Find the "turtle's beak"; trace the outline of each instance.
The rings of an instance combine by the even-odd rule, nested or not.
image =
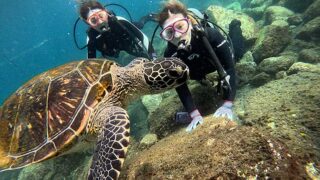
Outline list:
[[[173,78],[178,78],[182,76],[184,72],[182,67],[178,65],[179,66],[177,66],[174,68],[168,70],[168,75]]]

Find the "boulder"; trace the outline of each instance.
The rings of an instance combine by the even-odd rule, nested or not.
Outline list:
[[[255,20],[260,20],[262,18],[266,8],[271,5],[273,0],[253,0],[249,2],[247,8],[245,8],[244,7],[243,12],[247,14]]]
[[[160,139],[170,134],[178,128],[186,124],[179,124],[175,122],[175,116],[176,112],[183,111],[187,111],[183,107],[182,103],[178,97],[176,92],[173,90],[171,90],[170,96],[163,99],[159,106],[157,110],[150,114],[148,120],[149,124],[150,132],[156,134]],[[221,101],[220,95],[218,97],[217,91],[213,85],[210,80],[214,78],[210,76],[215,73],[208,74],[208,82],[206,82],[202,85],[196,81],[189,81],[188,86],[190,90],[195,104],[198,109],[202,115],[212,114],[218,108]]]
[[[128,107],[128,114],[130,119],[131,131],[131,135],[133,138],[140,139],[147,133],[148,133],[148,123],[147,119],[149,114],[148,111],[142,102],[140,98],[139,100],[132,102]]]
[[[249,6],[250,8],[259,7],[264,7],[262,6],[266,7],[270,5],[271,3],[272,5],[272,0],[252,0],[249,2]]]
[[[148,111],[149,114],[155,111],[158,107],[162,100],[162,96],[164,95],[161,94],[156,94],[152,95],[146,95],[142,97],[142,102],[144,106],[145,106]]]
[[[307,21],[308,21],[317,17],[320,16],[320,0],[315,0],[305,11],[303,17],[304,15],[304,20]],[[305,3],[303,0],[301,3]]]
[[[28,166],[22,169],[19,175],[18,180],[40,179],[44,180],[59,179],[85,179],[89,170],[91,163],[92,155],[87,153],[81,152],[83,153],[77,153],[69,154],[58,157]]]
[[[288,70],[293,63],[297,61],[297,57],[291,56],[280,56],[276,57],[270,57],[263,60],[258,66],[259,71],[261,71],[267,73],[271,75],[274,75],[280,71],[284,71]]]
[[[293,15],[288,17],[287,21],[289,24],[290,25],[295,25],[295,26],[299,25],[303,22],[302,15],[300,14],[295,14]]]
[[[251,17],[256,21],[260,20],[263,16],[264,12],[266,8],[267,7],[256,7],[252,8],[247,8],[243,9],[243,12],[250,16]]]
[[[265,126],[271,123],[275,123],[275,128],[269,130],[276,136],[284,140],[288,146],[302,157],[307,159],[310,158],[319,159],[320,155],[320,151],[314,147],[319,147],[320,143],[320,123],[319,119],[320,115],[320,95],[319,91],[320,87],[320,79],[319,73],[305,72],[300,71],[299,73],[289,75],[284,78],[272,81],[258,88],[253,89],[245,94],[243,102],[244,106],[242,106],[235,104],[235,108],[240,108],[239,110],[244,111],[244,117],[243,118],[244,124],[249,124],[255,126]],[[301,64],[301,61],[293,65]],[[306,160],[306,162],[313,162],[309,160]]]
[[[124,169],[120,175],[120,179],[254,179],[255,177],[277,179],[307,178],[301,158],[297,157],[288,150],[287,146],[279,140],[275,139],[264,130],[260,128],[243,126],[237,128],[234,123],[231,123],[222,119],[214,119],[206,116],[203,124],[201,125],[191,133],[187,133],[182,129],[173,134],[169,137],[163,139],[148,149],[138,152],[136,156],[127,159]]]
[[[236,63],[236,70],[238,77],[239,81],[239,85],[242,86],[244,84],[248,83],[256,74],[257,65],[256,64],[254,61],[252,54],[249,50],[247,53],[245,53],[243,57],[240,61],[241,62]]]
[[[320,63],[320,48],[318,47],[319,48],[306,49],[302,50],[299,54],[299,61],[303,62],[312,63],[317,64],[315,63]]]
[[[253,56],[256,63],[258,64],[265,58],[278,56],[286,47],[290,42],[291,41],[291,37],[289,32],[289,28],[288,26],[284,26],[268,25],[270,26],[265,26],[259,33],[259,37],[253,49]]]
[[[150,147],[158,141],[158,139],[156,134],[152,134],[148,133],[150,134],[146,134],[142,139],[140,142],[139,147],[143,149],[145,148],[149,148]]]
[[[257,87],[262,85],[270,81],[273,78],[268,74],[263,72],[261,73],[260,73],[256,75],[250,80],[250,84],[253,86]]]
[[[320,16],[313,19],[307,23],[303,25],[303,26],[298,33],[297,32],[296,38],[306,41],[315,41],[319,42],[320,40]]]
[[[316,73],[320,74],[320,65],[315,65],[307,63],[299,62],[294,63],[288,70],[287,73],[288,75],[300,73],[298,72],[307,72]]]
[[[278,6],[269,6],[265,11],[264,18],[265,16],[265,24],[268,25],[272,24],[275,21],[280,20],[287,21],[288,17],[294,15],[294,12],[284,7]]]
[[[217,24],[227,32],[229,31],[229,26],[230,22],[234,19],[237,19],[241,21],[241,30],[246,42],[246,44],[252,44],[255,40],[257,38],[257,34],[258,30],[255,25],[255,23],[253,19],[244,13],[238,12],[233,10],[229,10],[219,6],[209,6],[206,12],[208,13],[209,17],[214,17],[214,20],[215,18]]]
[[[241,4],[238,2],[234,2],[228,5],[227,6],[226,8],[229,9],[237,11],[241,11]]]
[[[298,53],[302,50],[305,49],[309,49],[317,47],[313,42],[309,42],[299,39],[292,39],[288,46],[286,47],[284,51],[287,52],[285,51],[290,51]]]
[[[286,77],[287,75],[286,71],[280,71],[276,73],[276,77],[274,78],[278,79],[281,79]]]
[[[280,3],[279,1],[278,5],[283,6],[295,12],[300,13],[304,12],[315,0],[280,0]]]

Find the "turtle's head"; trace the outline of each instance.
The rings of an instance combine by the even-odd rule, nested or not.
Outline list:
[[[158,92],[170,89],[178,86],[181,85],[186,82],[186,81],[189,77],[189,69],[186,64],[183,63],[180,59],[171,57],[173,58],[164,58],[144,63],[144,78],[147,85],[150,89],[152,91]]]

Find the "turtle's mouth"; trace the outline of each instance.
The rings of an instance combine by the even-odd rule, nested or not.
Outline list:
[[[168,72],[167,71],[169,77],[172,78],[180,78],[183,74],[184,73],[182,67],[178,65],[178,66],[173,69],[169,69]]]
[[[182,84],[186,83],[186,82],[189,78],[189,68],[186,68],[183,72],[182,70],[182,75],[181,76],[177,81],[178,86],[182,85]]]

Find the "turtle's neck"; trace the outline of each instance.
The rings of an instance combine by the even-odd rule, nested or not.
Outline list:
[[[125,108],[126,108],[128,104],[137,98],[141,95],[145,93],[144,92],[141,87],[143,83],[140,81],[143,81],[143,73],[138,66],[130,67],[122,67],[112,68],[111,70],[113,82],[113,88],[112,90],[105,100],[105,103],[110,106],[110,105],[119,106]]]

